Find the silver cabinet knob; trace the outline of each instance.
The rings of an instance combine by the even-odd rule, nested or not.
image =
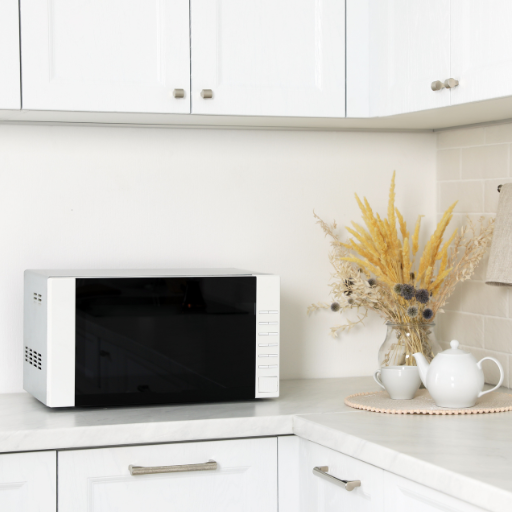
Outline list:
[[[183,89],[174,89],[173,92],[173,96],[178,99],[180,98],[184,98],[185,96],[185,90]]]
[[[447,89],[453,88],[459,85],[459,81],[455,79],[451,78],[448,79],[444,81],[444,87],[449,88]]]
[[[445,88],[445,84],[438,80],[431,83],[431,88],[433,91],[437,91],[441,90]]]
[[[201,97],[204,99],[209,99],[213,98],[213,91],[210,89],[203,89],[201,92]]]

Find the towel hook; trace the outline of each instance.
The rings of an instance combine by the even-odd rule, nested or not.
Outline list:
[[[500,194],[502,186],[502,185],[503,184],[498,185],[497,190]]]

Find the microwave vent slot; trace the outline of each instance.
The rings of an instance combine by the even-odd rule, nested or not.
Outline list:
[[[42,368],[42,358],[41,354],[34,350],[26,346],[25,347],[25,362],[33,366],[39,370],[43,369]]]
[[[38,292],[34,292],[33,295],[33,301],[40,304],[42,301],[42,295],[37,293]]]

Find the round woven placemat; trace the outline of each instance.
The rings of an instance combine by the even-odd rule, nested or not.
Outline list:
[[[368,411],[391,414],[419,414],[442,415],[455,415],[492,413],[512,411],[512,395],[507,393],[497,392],[488,393],[477,400],[475,406],[469,408],[455,409],[449,409],[437,406],[426,389],[420,389],[413,400],[392,400],[386,391],[363,393],[355,394],[348,396],[345,400],[345,404],[351,407]]]

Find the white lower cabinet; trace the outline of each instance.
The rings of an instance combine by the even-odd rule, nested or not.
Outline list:
[[[379,512],[384,511],[383,488],[383,470],[348,456],[306,440],[292,436],[279,438],[279,495],[280,505],[279,512],[357,512],[370,511]],[[347,481],[359,480],[362,485],[348,492],[337,479]],[[316,467],[321,467],[335,479],[324,478],[312,470]]]
[[[56,451],[50,451],[46,452],[32,452],[0,455],[0,511],[5,512],[56,512]]]
[[[388,472],[384,472],[385,506],[385,511],[402,512],[484,512],[484,510],[420,484],[411,481]]]
[[[59,494],[59,512],[138,512],[142,511],[163,512],[171,511],[190,512],[206,511],[213,512],[277,512],[277,438],[268,438],[186,443],[64,451],[58,453]],[[166,466],[186,466],[177,472],[146,474],[135,476],[130,475],[129,466],[145,467],[151,471]],[[204,464],[214,460],[217,464],[216,469],[207,469],[213,466]]]
[[[278,437],[279,479],[279,512],[359,512],[363,511],[384,512],[485,512],[482,509],[438,491],[398,476],[369,464],[309,441],[294,436]],[[347,481],[359,480],[362,485],[348,492],[336,479]],[[312,469],[322,466],[333,479],[320,476]]]

